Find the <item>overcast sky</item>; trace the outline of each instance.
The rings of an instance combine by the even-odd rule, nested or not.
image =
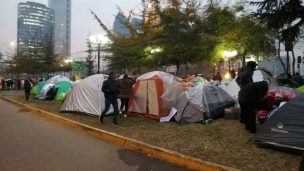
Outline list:
[[[79,52],[86,50],[86,39],[89,33],[93,34],[97,34],[104,33],[102,29],[94,19],[89,10],[93,10],[106,25],[111,29],[114,20],[114,16],[116,15],[118,11],[116,5],[118,5],[122,10],[126,12],[132,9],[139,9],[141,0],[72,0],[72,9],[71,48],[72,56],[78,56],[81,54]],[[26,2],[26,0],[0,0],[0,52],[7,48],[12,41],[16,42],[17,38],[17,4],[20,2]],[[296,55],[302,55],[303,51],[303,43],[298,43],[296,50]],[[47,5],[48,0],[32,0],[32,1],[40,3]],[[232,3],[235,0],[223,0]]]
[[[79,51],[84,51],[86,48],[86,38],[89,33],[94,34],[98,34],[103,33],[103,31],[96,21],[93,18],[89,10],[93,10],[106,25],[111,28],[114,20],[114,16],[116,15],[118,11],[116,5],[117,5],[124,11],[128,11],[132,9],[140,7],[139,5],[141,1],[139,0],[72,0],[72,11],[71,42],[71,49],[72,55],[77,55]],[[20,2],[26,2],[26,0],[0,0],[0,51],[9,46],[10,42],[17,40],[17,4]],[[32,0],[30,1],[41,3],[47,5],[49,0]]]

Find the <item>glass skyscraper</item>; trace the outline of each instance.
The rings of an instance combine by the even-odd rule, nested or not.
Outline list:
[[[53,40],[54,38],[54,51],[56,54],[63,55],[63,56],[70,55],[71,47],[70,43],[71,41],[71,0],[49,0],[48,3],[49,8],[53,9],[55,14],[55,20],[54,35]]]
[[[17,53],[30,53],[32,49],[36,48],[44,43],[48,42],[52,43],[52,39],[54,24],[54,11],[42,4],[28,1],[27,2],[18,4],[18,11],[17,46]]]

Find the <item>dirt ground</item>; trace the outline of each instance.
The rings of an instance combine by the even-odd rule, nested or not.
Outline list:
[[[111,116],[105,118],[104,124],[100,124],[97,117],[88,116],[83,114],[61,113],[59,110],[62,102],[50,101],[42,101],[31,99],[27,102],[27,104],[59,115],[101,129],[106,130],[154,145],[181,153],[207,161],[220,164],[239,169],[249,171],[263,170],[264,171],[297,171],[302,156],[300,156],[263,148],[259,148],[252,144],[251,139],[253,135],[245,131],[240,123],[236,120],[231,120],[219,119],[210,124],[205,124],[205,125],[197,123],[193,124],[180,124],[175,122],[163,123],[153,120],[140,117],[135,117],[119,118],[119,127],[113,125]],[[9,98],[25,103],[24,96],[20,95],[10,95]]]

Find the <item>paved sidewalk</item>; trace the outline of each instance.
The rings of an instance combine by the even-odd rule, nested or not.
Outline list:
[[[34,171],[38,170],[51,171],[72,171],[83,170],[126,171],[130,170],[149,171],[155,170],[159,171],[163,170],[168,171],[172,170],[176,171],[188,170],[159,160],[148,157],[140,153],[134,152],[119,146],[109,143],[80,131],[74,129],[32,113],[24,109],[19,108],[11,104],[0,99],[0,171],[16,171],[20,170],[25,171]]]

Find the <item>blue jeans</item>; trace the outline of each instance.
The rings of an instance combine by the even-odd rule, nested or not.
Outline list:
[[[117,99],[113,99],[105,98],[105,107],[101,115],[102,119],[108,111],[110,107],[111,103],[113,107],[114,108],[113,119],[113,123],[117,123],[118,108],[118,104]]]

